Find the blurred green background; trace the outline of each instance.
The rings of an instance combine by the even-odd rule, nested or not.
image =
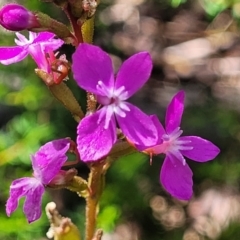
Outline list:
[[[236,240],[240,239],[240,125],[240,39],[239,32],[240,4],[239,0],[113,0],[102,0],[97,13],[94,43],[109,52],[117,69],[123,60],[137,51],[150,51],[154,62],[154,67],[150,81],[130,100],[149,114],[156,113],[163,123],[167,105],[174,94],[180,89],[186,90],[186,108],[183,116],[182,127],[185,135],[198,135],[215,143],[222,151],[214,161],[202,164],[187,160],[194,173],[194,198],[189,202],[181,202],[171,198],[162,188],[159,182],[159,173],[164,156],[154,157],[152,166],[150,166],[148,157],[142,154],[131,155],[115,162],[106,175],[106,188],[101,201],[98,226],[104,229],[105,233],[103,240],[200,240],[205,239]],[[22,211],[23,198],[17,211],[9,219],[5,213],[5,204],[12,180],[25,176],[31,176],[31,166],[30,157],[41,145],[50,140],[65,137],[76,138],[76,124],[68,111],[55,100],[46,87],[34,73],[35,64],[30,57],[19,63],[0,67],[0,174],[1,178],[0,193],[0,239],[7,240],[44,240],[49,224],[44,213],[40,220],[29,225]],[[55,201],[62,215],[70,217],[76,225],[84,229],[84,201],[68,191],[49,191],[44,195],[43,210],[48,201]],[[32,10],[40,10],[65,23],[66,18],[61,11],[51,4],[34,1],[18,1]],[[1,28],[0,33],[0,45],[5,46],[14,44],[14,34]],[[85,95],[76,85],[70,76],[68,84],[81,103]],[[81,162],[78,166],[79,175],[87,178],[88,168]],[[63,46],[62,50],[70,60],[73,49],[69,46]],[[1,1],[1,6],[6,3]]]

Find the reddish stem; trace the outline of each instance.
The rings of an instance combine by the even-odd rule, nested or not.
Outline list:
[[[75,18],[72,14],[70,9],[68,5],[67,8],[64,9],[64,11],[68,18],[70,22],[75,36],[77,40],[77,45],[75,46],[77,46],[81,43],[83,43],[83,38],[81,30],[81,26],[79,26],[77,22],[77,18]]]

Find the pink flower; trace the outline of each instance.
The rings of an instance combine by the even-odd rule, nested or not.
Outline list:
[[[70,147],[70,139],[60,139],[49,142],[41,147],[32,157],[33,177],[26,177],[14,180],[10,187],[10,196],[7,201],[6,206],[6,212],[9,217],[13,211],[14,212],[18,206],[19,199],[22,197],[26,197],[23,209],[25,215],[30,223],[40,218],[41,214],[41,206],[42,196],[45,190],[45,186],[50,184],[56,180],[54,179],[58,179],[58,174],[62,174],[60,169],[67,160],[66,154]]]
[[[148,52],[142,52],[134,55],[125,61],[121,67],[115,79],[111,59],[107,53],[95,46],[87,44],[81,44],[73,55],[73,59],[72,70],[76,81],[80,87],[96,95],[97,100],[102,107],[94,113],[87,116],[80,122],[77,131],[78,135],[77,140],[78,148],[82,161],[92,161],[97,160],[108,154],[117,139],[116,132],[117,125],[121,129],[124,135],[132,142],[139,145],[145,143],[146,146],[151,146],[156,143],[157,137],[157,131],[151,119],[139,109],[126,101],[130,97],[143,86],[148,79],[152,69],[152,61]]]
[[[158,144],[144,151],[153,154],[160,154],[162,153],[166,155],[160,174],[160,181],[164,187],[172,196],[182,200],[189,200],[192,195],[192,187],[193,183],[192,178],[192,172],[185,160],[185,157],[198,162],[205,162],[214,159],[220,152],[219,148],[209,141],[197,136],[182,136],[183,131],[179,129],[184,108],[184,92],[180,91],[174,96],[167,109],[165,123],[166,131],[155,115],[151,116],[154,123],[158,131]]]
[[[19,31],[36,27],[40,26],[39,25],[35,16],[33,13],[22,6],[17,4],[7,4],[0,9],[0,24],[5,28],[12,31]]]
[[[17,32],[16,34],[17,38],[15,42],[18,46],[8,47],[0,47],[0,63],[7,65],[21,61],[26,58],[28,54],[32,57],[37,64],[38,68],[48,73],[52,72],[48,59],[46,55],[49,54],[53,54],[53,50],[54,51],[63,45],[63,41],[59,39],[55,39],[55,34],[49,32],[45,32],[37,33],[29,32],[29,40],[23,35]]]

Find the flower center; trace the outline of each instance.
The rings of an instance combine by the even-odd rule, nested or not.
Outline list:
[[[109,87],[105,85],[102,81],[98,81],[97,88],[99,92],[99,95],[97,95],[97,99],[99,103],[105,106],[106,110],[106,117],[104,129],[108,128],[112,115],[115,114],[121,117],[126,117],[126,111],[130,111],[129,107],[125,101],[128,97],[128,91],[126,91],[124,86],[122,86],[117,89],[113,87]]]
[[[105,102],[107,103],[102,103],[103,105],[107,105],[120,102],[126,100],[128,97],[128,91],[125,91],[125,87],[123,86],[122,86],[117,89],[113,88],[115,87],[110,87],[106,86],[101,80],[99,80],[97,86],[96,86],[98,90],[100,95],[104,97],[109,100]],[[103,100],[101,97],[98,99]]]
[[[191,143],[191,142],[192,141],[179,139],[179,138],[183,132],[178,126],[171,134],[164,134],[162,137],[163,143],[163,147],[162,149],[163,153],[167,154],[171,154],[175,156],[178,159],[182,161],[182,162],[184,166],[186,162],[184,158],[181,153],[181,150],[192,150],[193,148],[194,147],[188,145]]]

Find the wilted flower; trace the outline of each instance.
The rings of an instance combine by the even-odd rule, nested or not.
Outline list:
[[[180,90],[173,98],[168,107],[166,115],[165,124],[166,129],[165,130],[155,115],[151,117],[157,129],[159,137],[158,144],[144,151],[153,154],[160,154],[162,153],[166,155],[160,174],[160,180],[165,189],[173,196],[182,200],[189,200],[192,195],[192,187],[193,183],[192,178],[192,172],[186,162],[185,157],[198,162],[205,162],[214,159],[220,151],[219,148],[209,141],[197,136],[186,136],[180,137],[183,132],[180,128],[181,119],[184,108],[184,92]]]
[[[96,112],[85,117],[80,123],[77,131],[78,135],[77,142],[80,155],[83,161],[91,161],[100,159],[108,153],[116,141],[116,127],[119,126],[125,136],[132,142],[139,145],[144,143],[147,147],[156,143],[157,137],[157,131],[149,116],[133,105],[125,101],[141,88],[148,79],[150,75],[152,67],[152,61],[148,52],[142,52],[134,55],[125,61],[119,71],[115,81],[111,59],[107,53],[95,46],[87,44],[81,44],[73,55],[73,62],[72,69],[75,79],[80,87],[96,95],[96,99],[102,107]]]
[[[28,10],[24,7],[18,4],[7,4],[0,9],[0,24],[5,28],[12,31],[19,31],[36,27],[40,26],[39,25],[35,16],[32,12]]]
[[[6,204],[6,212],[9,217],[13,211],[14,212],[18,206],[19,199],[22,197],[26,197],[23,209],[24,213],[30,223],[38,219],[41,215],[41,206],[42,196],[45,190],[45,186],[51,184],[55,178],[58,178],[58,173],[63,174],[60,170],[63,165],[67,160],[66,154],[70,147],[70,139],[60,139],[49,142],[41,147],[32,157],[33,177],[26,177],[14,180],[10,187],[10,196]]]
[[[37,33],[29,32],[29,40],[23,35],[17,32],[16,35],[18,39],[14,39],[17,46],[7,47],[0,47],[0,63],[7,65],[18,62],[26,58],[28,54],[33,58],[37,65],[39,69],[43,70],[48,73],[52,72],[51,71],[51,67],[49,63],[49,60],[46,55],[51,54],[52,55],[54,50],[58,49],[59,47],[63,45],[63,41],[59,39],[55,39],[55,34],[49,32],[45,32]]]

